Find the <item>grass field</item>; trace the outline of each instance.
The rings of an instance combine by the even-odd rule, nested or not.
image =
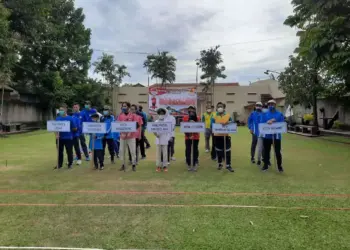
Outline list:
[[[238,134],[232,136],[232,160],[235,173],[216,170],[216,165],[203,150],[203,139],[200,148],[200,167],[197,173],[188,173],[184,161],[184,138],[179,132],[176,137],[176,162],[172,162],[168,173],[155,173],[154,146],[147,151],[148,160],[141,161],[136,172],[119,172],[120,162],[115,165],[107,164],[104,171],[93,171],[88,163],[70,170],[64,169],[57,171],[52,170],[56,161],[53,135],[42,131],[0,139],[0,246],[31,246],[76,247],[114,249],[128,248],[145,249],[329,249],[350,249],[350,145],[321,139],[314,139],[290,135],[285,136],[282,144],[285,173],[279,174],[273,167],[265,174],[249,162],[250,136],[243,127]]]

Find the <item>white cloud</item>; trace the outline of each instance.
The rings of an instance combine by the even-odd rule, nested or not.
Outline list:
[[[194,82],[196,75],[196,66],[194,61],[199,55],[199,50],[218,45],[223,45],[220,49],[223,54],[227,77],[226,82],[238,81],[243,84],[265,77],[263,73],[266,69],[282,70],[287,64],[288,58],[298,43],[294,30],[283,25],[283,21],[293,11],[289,1],[282,0],[162,0],[77,0],[76,5],[83,8],[86,15],[86,26],[92,29],[92,47],[110,51],[156,52],[158,50],[168,50],[178,58],[177,69],[177,82]],[[147,77],[142,65],[146,56],[141,54],[115,53],[116,62],[128,65],[132,77],[126,81],[147,83]],[[93,58],[95,60],[102,52],[95,51]]]

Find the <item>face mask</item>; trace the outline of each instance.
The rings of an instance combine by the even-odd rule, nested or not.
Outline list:
[[[122,110],[123,113],[127,113],[127,108],[125,107],[123,107]]]
[[[269,110],[272,111],[276,110],[275,109],[275,107],[273,106],[269,106]]]
[[[84,105],[85,110],[86,109],[90,109],[90,105]]]
[[[209,113],[213,111],[211,109],[207,109],[208,114]]]
[[[256,107],[256,111],[259,112],[261,112],[261,107]]]
[[[104,109],[103,113],[105,116],[109,114],[109,111],[105,110]]]
[[[263,114],[264,113],[268,112],[268,109],[264,108],[265,109],[262,109]]]
[[[159,116],[159,120],[164,120],[164,115],[159,115],[158,118]]]
[[[60,116],[64,116],[65,112],[65,111],[60,110],[59,113]]]
[[[224,111],[224,109],[220,107],[220,108],[217,109],[219,113],[223,113]]]

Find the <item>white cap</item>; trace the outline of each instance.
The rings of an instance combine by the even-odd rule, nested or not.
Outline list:
[[[270,103],[276,104],[276,101],[272,99],[268,101],[268,105]]]
[[[258,105],[262,106],[262,103],[260,102],[258,102],[254,105],[258,106]]]

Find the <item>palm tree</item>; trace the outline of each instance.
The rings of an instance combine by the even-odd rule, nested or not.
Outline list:
[[[158,52],[158,54],[156,54],[148,55],[146,60],[144,62],[144,66],[151,75],[151,79],[155,78],[159,78],[161,80],[161,84],[163,87],[166,83],[170,83],[170,84],[174,83],[174,82],[176,78],[175,74],[176,68],[176,63],[177,59],[166,51],[162,51],[164,52]]]

